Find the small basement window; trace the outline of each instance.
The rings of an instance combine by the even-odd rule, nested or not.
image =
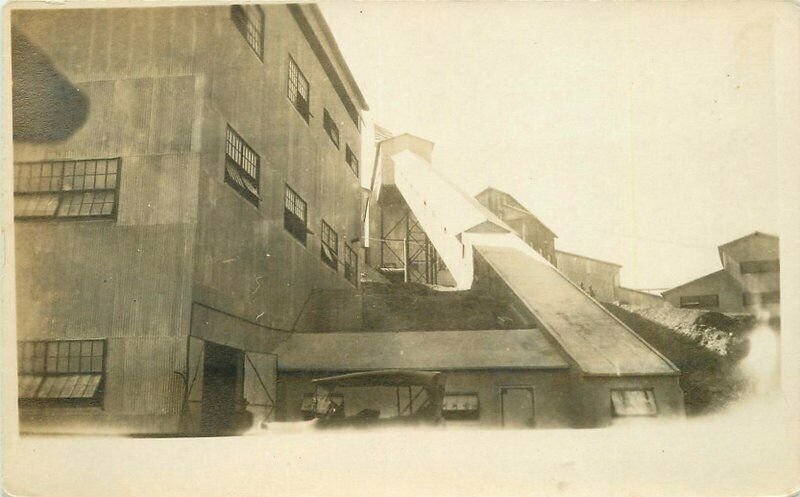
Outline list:
[[[654,393],[652,389],[620,389],[611,391],[612,414],[619,417],[630,416],[655,416],[657,413],[657,407]]]
[[[358,254],[349,245],[345,244],[344,273],[345,278],[353,284],[353,285],[358,286],[359,277],[358,268]]]
[[[231,18],[239,31],[258,58],[263,61],[264,19],[264,13],[261,7],[257,5],[250,4],[246,5],[231,5]]]
[[[719,307],[719,298],[717,294],[713,295],[684,296],[680,296],[680,307],[685,308],[706,308]]]
[[[101,339],[88,340],[36,341],[23,341],[18,343],[19,397],[20,404],[71,405],[101,405],[103,394],[103,382],[105,375],[106,341]]]
[[[357,157],[348,144],[346,146],[346,152],[345,159],[347,164],[356,177],[359,177],[359,162]]]
[[[338,127],[333,119],[330,115],[326,108],[323,115],[323,127],[333,143],[338,149],[340,146],[340,139]]]
[[[15,219],[77,219],[116,218],[120,167],[120,158],[100,159],[14,163],[14,210]]]
[[[338,233],[322,219],[321,226],[321,257],[324,262],[334,270],[338,270]]]
[[[310,117],[310,89],[308,81],[294,60],[290,55],[289,62],[287,96],[297,110],[307,123]]]
[[[241,137],[234,129],[228,126],[226,133],[225,182],[256,207],[259,203],[260,157]]]
[[[444,396],[442,407],[442,418],[450,420],[475,420],[479,418],[479,398],[477,393],[449,393]]]
[[[307,238],[307,204],[296,192],[286,185],[285,192],[284,227],[292,236],[305,245]]]

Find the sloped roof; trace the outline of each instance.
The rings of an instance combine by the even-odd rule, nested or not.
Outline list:
[[[415,193],[425,198],[428,206],[434,206],[441,222],[456,230],[456,234],[470,230],[488,221],[500,227],[508,232],[515,232],[512,228],[474,198],[465,192],[437,169],[436,170],[428,160],[408,149],[406,149],[391,155],[397,165],[407,168],[411,184],[417,190]],[[404,197],[409,192],[403,192]]]
[[[497,273],[507,285],[528,308],[545,330],[551,334],[586,374],[602,376],[643,375],[672,375],[680,373],[677,368],[597,302],[579,289],[556,269],[519,249],[508,247],[492,247],[479,245],[474,248]]]
[[[754,232],[739,238],[735,239],[724,244],[718,246],[718,252],[721,262],[723,259],[722,254],[723,250],[731,246],[742,242],[746,240],[754,237],[761,236],[775,239],[776,241],[780,239],[778,236],[758,231],[754,231]]]
[[[740,287],[739,283],[735,280],[736,279],[725,270],[722,269],[687,282],[665,291],[661,293],[662,296],[666,296],[671,293],[684,289],[689,286],[715,280],[721,280],[735,287]]]
[[[518,210],[523,214],[531,217],[540,225],[549,232],[556,238],[558,238],[557,234],[551,229],[534,214],[513,196],[509,193],[491,186],[489,186],[474,196],[476,198],[487,192],[496,192],[506,197],[518,205],[508,205],[511,207]]]
[[[534,329],[517,330],[449,331],[434,331],[318,333],[294,333],[274,351],[278,356],[278,370],[285,371],[358,371],[393,369],[451,370],[520,368],[529,369],[553,369],[568,368],[568,364],[540,330]]]
[[[555,251],[556,255],[561,254],[569,256],[578,258],[585,259],[607,265],[614,266],[620,268],[624,266],[616,263],[595,258],[556,249]]]

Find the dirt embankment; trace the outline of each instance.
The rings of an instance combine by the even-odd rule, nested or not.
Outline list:
[[[611,304],[605,304],[608,309],[661,353],[673,362],[682,372],[680,383],[684,392],[687,415],[698,415],[717,411],[744,395],[749,383],[737,366],[747,354],[749,346],[747,336],[757,324],[753,316],[739,315],[732,316],[713,312],[662,307],[652,308],[626,308]]]

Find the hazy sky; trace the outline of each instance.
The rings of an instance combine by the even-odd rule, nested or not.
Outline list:
[[[777,212],[780,207],[776,142],[772,10],[769,3],[558,3],[440,3],[322,3],[321,7],[344,54],[370,105],[375,121],[396,133],[409,132],[436,142],[433,164],[472,195],[490,185],[510,192],[558,234],[557,248],[623,264],[622,284],[638,288],[670,287],[721,268],[715,246],[756,230],[779,234]]]

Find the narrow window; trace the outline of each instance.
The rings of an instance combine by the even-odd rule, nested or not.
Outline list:
[[[338,270],[338,234],[322,219],[321,226],[321,257],[324,262],[334,270]]]
[[[257,5],[247,4],[249,5],[231,5],[231,18],[239,31],[258,58],[263,61],[264,31],[264,13],[261,7]]]
[[[307,234],[307,204],[296,192],[286,185],[285,194],[284,223],[284,227],[290,234],[304,245],[306,244]]]
[[[333,143],[338,149],[340,145],[339,131],[337,126],[335,122],[330,115],[326,108],[323,116],[323,127]]]
[[[358,262],[358,255],[356,251],[351,248],[348,244],[345,244],[344,273],[345,278],[353,284],[353,285],[358,286],[359,277]]]
[[[359,177],[359,162],[357,157],[348,144],[346,146],[346,154],[345,158],[347,164],[356,177]]]
[[[655,416],[657,413],[657,407],[655,397],[653,390],[632,390],[611,390],[611,394],[612,412],[614,416]]]
[[[719,300],[718,295],[700,295],[696,296],[680,296],[680,307],[685,308],[708,308],[719,307]]]
[[[294,60],[290,56],[289,61],[287,96],[297,110],[307,123],[310,117],[310,88],[307,80]]]
[[[241,137],[234,129],[228,125],[226,135],[225,182],[231,186],[242,196],[257,207],[260,200],[259,191],[260,165],[260,157]]]
[[[758,260],[756,261],[745,261],[740,264],[740,270],[742,274],[762,273],[775,272],[779,272],[780,268],[780,264],[779,260]]]
[[[67,218],[116,218],[117,208],[120,158],[23,163],[15,163],[14,168],[14,199],[16,219]]]
[[[105,371],[106,343],[103,339],[88,340],[38,341],[22,341],[18,343],[19,401],[21,405],[76,406],[91,406],[102,405]]]

